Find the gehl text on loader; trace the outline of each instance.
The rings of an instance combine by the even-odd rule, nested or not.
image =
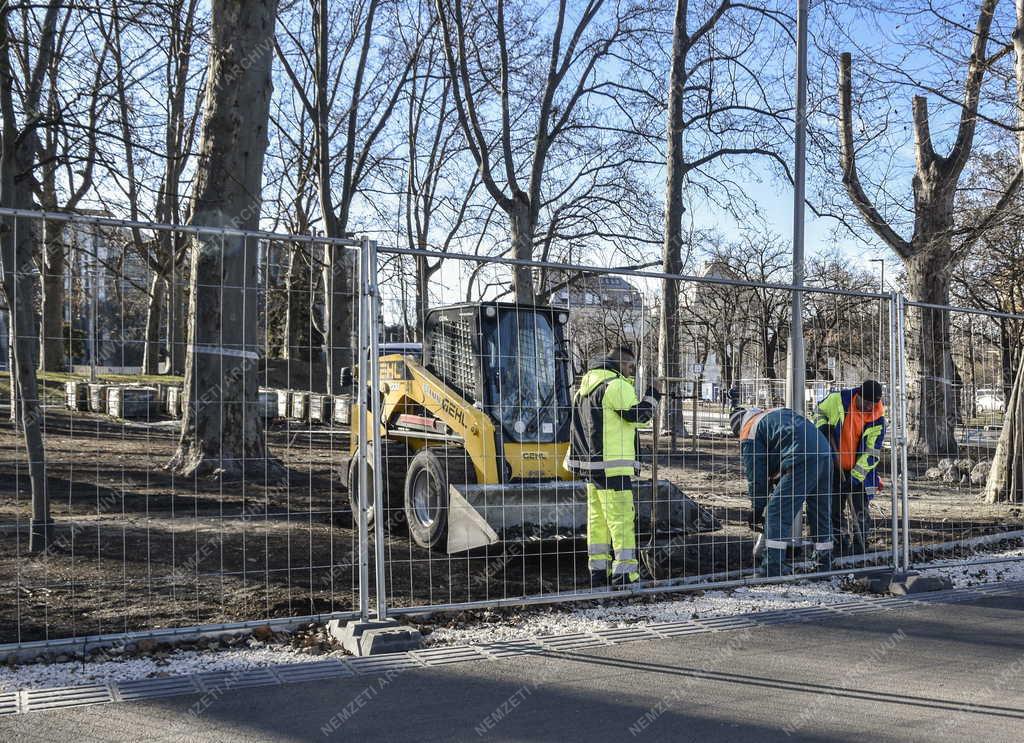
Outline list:
[[[455,554],[497,545],[586,539],[587,522],[585,485],[564,468],[572,415],[569,353],[566,335],[569,316],[564,309],[493,301],[453,305],[430,310],[425,317],[422,360],[411,354],[393,354],[380,357],[382,500],[392,528],[404,521],[412,540],[423,548]],[[666,480],[634,480],[633,490],[643,562],[651,576],[665,578],[673,549],[685,546],[685,535],[717,530],[720,526],[710,511],[699,506]],[[358,505],[357,454],[360,410],[352,409],[349,467],[345,468],[353,511]]]

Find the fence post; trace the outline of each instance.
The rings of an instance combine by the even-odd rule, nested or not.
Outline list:
[[[896,422],[901,399],[903,395],[903,386],[898,376],[897,351],[899,345],[897,339],[898,329],[897,320],[898,304],[897,293],[889,293],[888,305],[889,321],[889,344],[890,414],[892,418],[892,440],[890,445],[891,483],[891,543],[892,551],[891,562],[893,571],[898,571],[900,567],[900,554],[898,508],[900,493],[900,479],[902,475],[900,463],[900,449],[897,442],[899,437]]]
[[[358,299],[357,308],[358,320],[357,343],[358,363],[357,396],[358,422],[358,505],[357,520],[359,561],[358,570],[358,580],[360,620],[366,622],[369,618],[368,564],[369,558],[367,513],[368,503],[368,485],[369,477],[367,455],[367,409],[369,366],[369,357],[367,345],[368,327],[368,298],[367,285],[369,241],[363,238],[359,249],[358,262]]]
[[[373,500],[374,506],[374,542],[376,613],[378,620],[383,620],[387,615],[384,551],[384,524],[386,517],[383,500],[383,478],[381,432],[379,342],[380,297],[377,287],[377,242],[365,239],[366,271],[366,301],[367,315],[369,384],[370,388],[368,410],[372,424],[371,443]]]
[[[907,421],[907,393],[905,336],[906,302],[905,298],[901,293],[896,295],[897,347],[897,365],[899,382],[899,414],[898,437],[893,442],[899,446],[902,529],[902,569],[905,571],[910,569],[908,482]]]

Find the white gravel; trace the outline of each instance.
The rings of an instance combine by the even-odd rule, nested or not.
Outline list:
[[[475,644],[542,635],[560,635],[627,626],[744,614],[754,612],[819,606],[851,600],[852,594],[840,589],[841,579],[826,581],[708,591],[703,594],[682,594],[671,599],[600,606],[577,606],[536,608],[501,612],[485,612],[479,621],[459,623],[455,626],[435,626],[427,638],[430,645]],[[213,671],[235,671],[287,663],[315,662],[342,655],[341,651],[316,655],[302,654],[289,646],[268,645],[252,640],[251,646],[211,651],[176,651],[161,659],[147,657],[84,663],[80,662],[31,664],[15,667],[0,667],[0,692],[31,688],[43,688],[157,677],[185,675]],[[995,582],[1024,580],[1024,561],[927,569],[921,572],[947,575],[957,588]],[[1019,549],[985,557],[1024,557],[1024,550]],[[864,594],[860,598],[871,601],[872,595]]]
[[[166,659],[139,657],[96,662],[36,663],[14,667],[0,667],[0,692],[34,688],[45,688],[194,674],[215,671],[238,671],[280,664],[323,661],[336,653],[314,656],[301,654],[287,646],[266,646],[225,649],[216,651],[172,651]]]

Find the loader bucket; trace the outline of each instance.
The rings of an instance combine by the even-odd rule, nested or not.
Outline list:
[[[504,542],[535,542],[564,539],[585,539],[587,531],[586,484],[580,481],[551,481],[551,482],[478,485],[450,485],[447,553],[452,554]],[[632,488],[637,517],[637,544],[644,544],[650,538],[652,507],[656,513],[655,532],[658,539],[717,530],[720,525],[710,511],[700,506],[668,481],[658,480],[656,498],[652,480],[633,481]]]

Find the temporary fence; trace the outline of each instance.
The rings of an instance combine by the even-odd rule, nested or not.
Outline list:
[[[898,295],[738,281],[715,276],[676,276],[618,266],[574,265],[377,246],[375,241],[123,221],[92,216],[2,212],[10,306],[1,316],[16,348],[7,385],[13,419],[1,425],[3,498],[0,549],[9,601],[0,612],[0,650],[108,637],[227,631],[246,626],[515,604],[554,603],[611,595],[590,573],[604,558],[635,559],[642,579],[614,596],[794,579],[755,576],[763,541],[748,494],[744,466],[728,422],[733,382],[742,404],[775,406],[785,390],[787,319],[792,292],[803,294],[808,387],[799,408],[812,419],[824,395],[869,377],[883,384],[889,415],[878,468],[882,485],[869,503],[847,494],[826,499],[844,512],[828,575],[907,567],[936,552],[1014,536],[1020,528],[1013,503],[978,504],[981,485],[945,481],[950,459],[959,472],[994,452],[1017,349],[1005,349],[999,314],[942,308],[951,385],[942,416],[952,415],[957,457],[917,454],[915,388],[929,364],[914,360],[935,345],[914,342],[915,328],[941,328]],[[638,469],[628,486],[619,481],[588,494],[587,480],[564,469],[576,393],[594,359],[623,344],[636,350],[636,397],[655,384],[665,391],[656,420],[639,425]],[[813,570],[814,545],[824,539],[795,506],[786,555],[801,575]],[[41,273],[6,250],[25,241],[46,252]],[[508,289],[510,274],[535,289],[529,302]],[[42,362],[36,393],[15,383]],[[610,524],[588,523],[588,498]],[[987,353],[992,343],[1010,359],[1000,366]],[[636,543],[630,546],[627,525],[633,507]],[[42,320],[34,313],[43,286]]]
[[[957,558],[982,550],[987,554],[975,560],[1000,560],[1021,556],[1020,541],[1024,536],[1020,461],[1024,454],[1014,436],[1022,421],[1010,419],[1014,383],[1021,365],[1021,331],[1024,315],[905,302],[900,316],[904,324],[906,379],[902,398],[907,418],[907,486],[911,497],[905,544],[912,563]]]
[[[340,469],[349,443],[351,369],[356,360],[352,334],[361,296],[353,270],[369,242],[240,230],[137,223],[73,214],[3,213],[9,306],[2,318],[12,333],[10,373],[3,379],[11,419],[0,425],[3,458],[0,554],[4,600],[0,614],[0,643],[18,643],[199,626],[216,629],[239,623],[359,612],[359,596],[367,593],[365,539],[359,540]],[[40,273],[29,258],[13,269],[9,246],[37,243],[47,256]],[[17,388],[18,370],[40,366],[35,389]],[[45,285],[41,322],[18,322],[35,314],[36,286]]]

